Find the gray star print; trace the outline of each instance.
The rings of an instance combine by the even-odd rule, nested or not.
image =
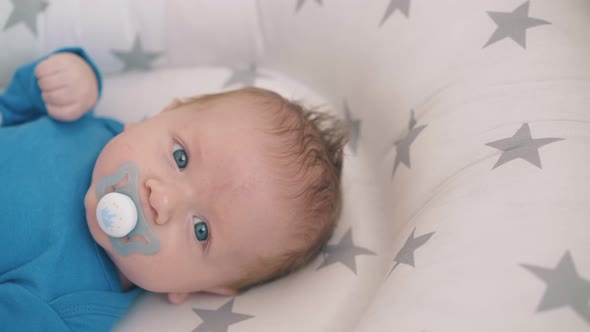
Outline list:
[[[200,317],[202,321],[192,332],[227,332],[230,325],[255,317],[250,315],[240,314],[232,312],[233,302],[234,304],[234,298],[233,298],[216,310],[198,309],[193,308],[192,310]]]
[[[296,7],[295,12],[298,12],[302,7],[305,4],[306,0],[298,0]],[[321,7],[322,4],[322,0],[315,0]]]
[[[355,257],[359,255],[376,255],[375,253],[367,249],[360,247],[354,245],[352,237],[352,228],[350,228],[336,245],[327,245],[324,250],[325,256],[324,262],[316,269],[320,269],[326,266],[339,262],[343,264],[356,274],[357,273]]]
[[[392,179],[400,163],[402,163],[409,168],[411,167],[410,160],[410,146],[421,132],[421,131],[428,126],[425,125],[415,128],[416,122],[414,112],[412,109],[411,114],[411,118],[409,124],[409,131],[405,137],[395,143],[396,149],[396,156],[392,173]]]
[[[409,236],[404,244],[397,254],[394,259],[395,264],[390,271],[387,276],[388,277],[396,267],[400,264],[406,264],[415,267],[414,258],[414,253],[416,249],[417,249],[426,243],[435,232],[424,234],[414,239],[414,235],[416,228],[414,228],[412,232]]]
[[[48,3],[37,0],[11,0],[13,7],[11,14],[8,19],[3,28],[4,31],[13,26],[21,22],[23,22],[36,37],[37,35],[37,15],[45,11],[48,6]]]
[[[580,277],[577,272],[571,254],[567,250],[557,265],[554,269],[547,268],[525,264],[519,264],[524,268],[531,272],[546,283],[546,287],[544,295],[536,310],[538,312],[565,306],[569,306],[573,310],[590,325],[590,280]]]
[[[383,17],[381,21],[379,26],[381,27],[389,18],[396,10],[400,10],[406,17],[409,17],[410,0],[390,0],[390,1]]]
[[[358,143],[360,136],[361,124],[361,120],[357,118],[353,118],[348,104],[345,99],[343,103],[344,112],[345,114],[346,120],[351,126],[350,138],[348,143],[353,153],[356,154]]]
[[[515,41],[524,48],[526,48],[526,30],[539,25],[551,24],[550,22],[540,19],[528,17],[530,1],[527,1],[512,12],[498,12],[488,11],[487,13],[497,25],[497,28],[489,40],[485,45],[484,48],[498,41],[508,37]]]
[[[244,86],[254,86],[255,82],[257,78],[265,78],[266,76],[257,72],[257,65],[253,63],[248,68],[244,69],[232,69],[232,75],[228,79],[223,85],[224,88],[233,84],[240,84]]]
[[[528,123],[524,123],[512,137],[492,142],[485,144],[503,152],[499,159],[492,169],[508,162],[519,158],[523,159],[540,168],[542,168],[538,149],[543,146],[558,141],[563,140],[563,138],[550,138],[532,139],[530,129]]]
[[[144,51],[138,34],[134,41],[133,47],[130,51],[112,50],[111,51],[114,56],[123,61],[124,65],[123,71],[133,70],[150,70],[152,67],[152,62],[156,59],[162,55],[162,52],[148,52]]]

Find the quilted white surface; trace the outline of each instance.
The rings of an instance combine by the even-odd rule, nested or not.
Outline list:
[[[129,0],[123,1],[55,0],[14,18],[17,0],[0,0],[0,84],[15,66],[61,45],[84,45],[106,74],[104,97],[97,111],[126,121],[139,120],[161,109],[172,97],[217,91],[248,84],[270,88],[312,104],[324,104],[353,123],[353,139],[348,147],[344,173],[345,206],[342,220],[325,253],[301,272],[231,299],[198,294],[181,306],[170,306],[161,295],[143,295],[117,327],[117,331],[340,331],[371,332],[399,330],[420,332],[483,331],[590,331],[590,43],[590,2],[586,0],[380,0],[370,1],[348,0],[219,0]]]

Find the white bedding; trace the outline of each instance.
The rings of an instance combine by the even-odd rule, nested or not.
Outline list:
[[[586,0],[375,0],[279,0],[148,0],[53,0],[47,5],[14,18],[14,0],[0,0],[0,85],[17,66],[62,45],[83,45],[105,74],[103,98],[96,113],[136,122],[161,110],[171,99],[255,84],[340,114],[354,125],[353,139],[346,149],[343,187],[345,198],[343,217],[325,252],[303,271],[233,298],[197,294],[181,305],[173,306],[157,293],[142,296],[118,325],[116,331],[195,331],[199,332],[300,331],[413,331],[418,332],[495,331],[590,331],[590,42],[590,2]],[[37,26],[27,23],[32,16]]]

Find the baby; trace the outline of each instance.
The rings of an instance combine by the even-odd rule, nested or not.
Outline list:
[[[341,122],[330,116],[306,109],[267,90],[250,88],[174,101],[159,114],[141,123],[122,124],[115,120],[95,117],[91,111],[100,96],[101,79],[96,67],[84,51],[69,47],[18,70],[0,100],[0,178],[4,182],[0,190],[0,247],[3,253],[0,262],[0,325],[8,330],[72,330],[79,331],[108,330],[125,311],[141,289],[166,294],[171,303],[182,303],[191,293],[206,292],[232,296],[248,288],[283,276],[303,266],[316,256],[330,237],[340,213],[342,153],[347,131]],[[115,236],[104,229],[104,215],[96,211],[104,198],[115,192],[125,194],[137,213],[137,226],[125,236]]]

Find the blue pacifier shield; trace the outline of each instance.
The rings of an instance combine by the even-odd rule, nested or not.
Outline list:
[[[148,255],[152,255],[158,252],[160,248],[160,241],[145,219],[139,198],[138,185],[138,178],[139,168],[134,162],[126,162],[120,166],[114,174],[102,178],[97,182],[96,193],[99,200],[97,208],[97,220],[100,227],[109,237],[114,250],[123,257],[135,252]],[[127,177],[127,182],[120,186],[117,185]],[[107,191],[111,188],[116,188],[111,192]]]

